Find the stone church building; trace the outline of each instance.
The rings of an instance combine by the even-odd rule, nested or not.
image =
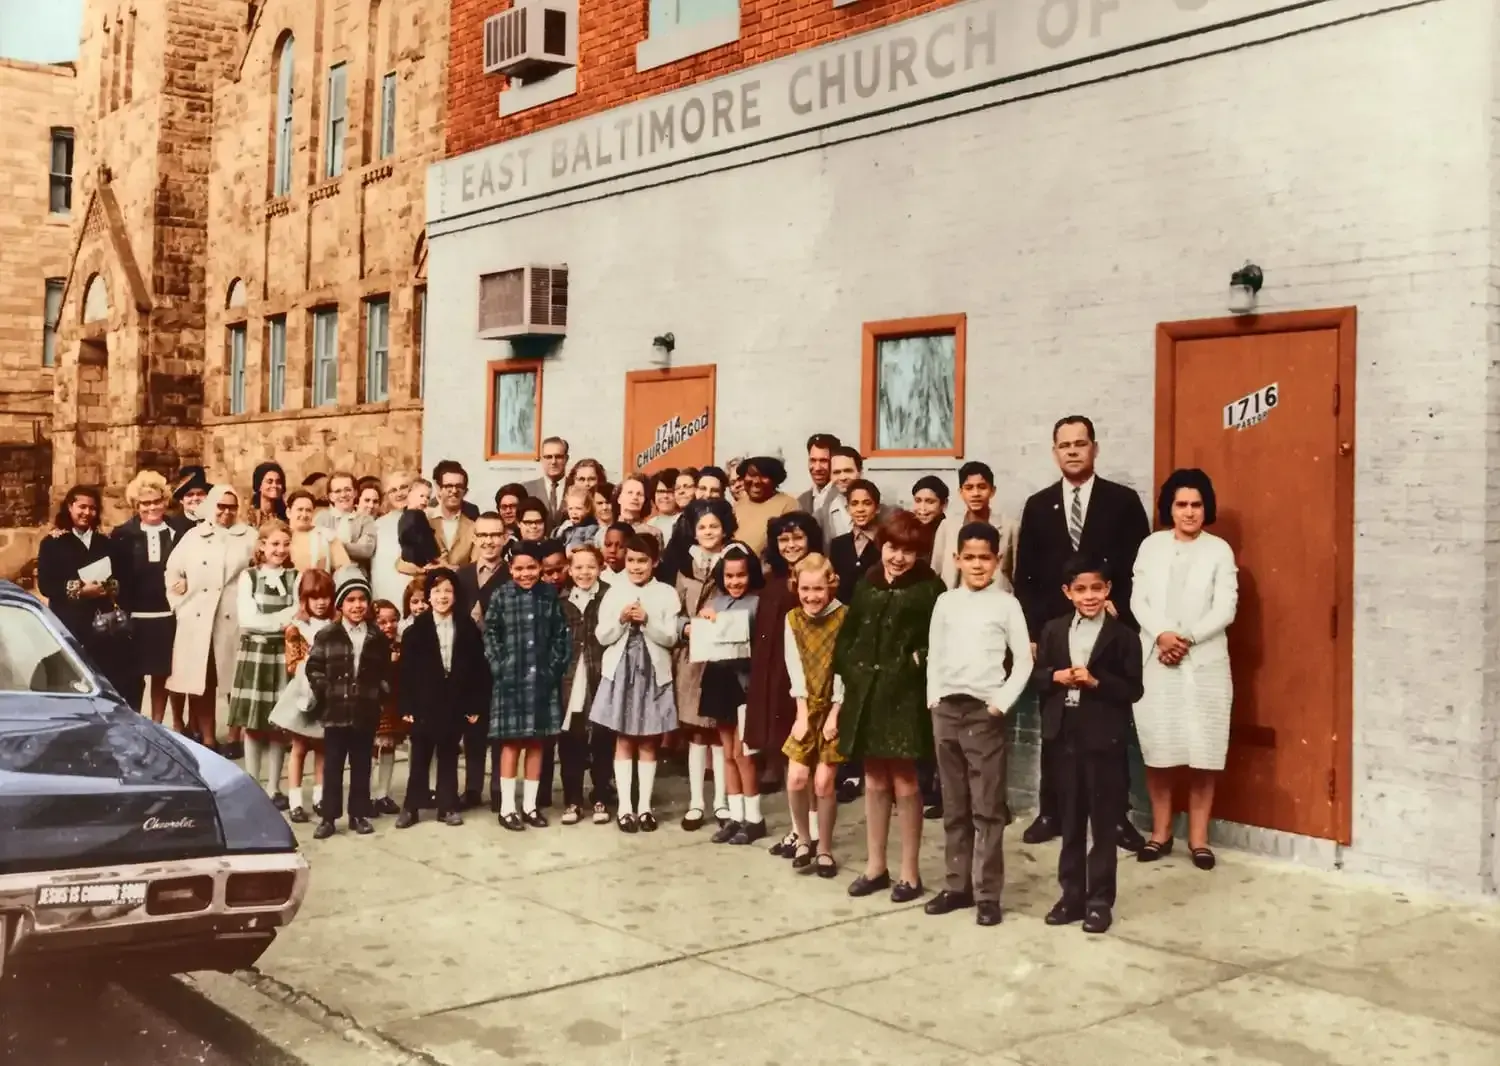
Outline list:
[[[224,0],[87,0],[78,64],[73,246],[57,318],[53,494],[75,482],[100,483],[114,512],[134,471],[147,466],[170,474],[185,463],[202,462],[212,477],[248,489],[251,470],[262,459],[278,458],[294,482],[309,473],[347,467],[361,474],[415,466],[419,447],[425,291],[424,186],[426,166],[443,154],[447,5],[414,0],[367,0],[355,3]]]

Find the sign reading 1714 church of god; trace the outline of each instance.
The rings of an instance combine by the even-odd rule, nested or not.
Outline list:
[[[743,148],[958,92],[1027,76],[1304,5],[1287,0],[975,0],[746,69],[738,73],[647,99],[433,165],[429,183],[429,223],[446,220],[625,175]]]

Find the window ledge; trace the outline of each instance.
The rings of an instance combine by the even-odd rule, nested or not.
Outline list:
[[[394,171],[393,164],[389,162],[380,162],[367,169],[362,177],[362,184],[366,186],[386,179],[392,176]]]
[[[736,13],[683,28],[672,29],[649,37],[636,46],[636,71],[643,72],[740,40],[740,12]]]
[[[363,404],[328,405],[305,408],[286,408],[276,411],[258,411],[235,416],[225,415],[212,415],[204,418],[204,426],[231,425],[284,421],[308,421],[340,417],[377,415],[407,411],[421,411],[423,406],[421,399],[397,399],[388,401]]]
[[[265,218],[269,218],[284,216],[290,214],[290,204],[288,196],[281,196],[268,201],[265,206]]]
[[[342,174],[331,178],[325,179],[325,183],[311,190],[308,195],[308,204],[312,205],[322,200],[336,196],[340,192]]]
[[[884,456],[877,454],[866,458],[864,466],[865,471],[877,471],[881,470],[894,471],[939,471],[956,470],[967,460],[952,455],[912,456]]]
[[[832,0],[832,6],[835,8],[849,6],[862,1],[860,0]]]
[[[567,68],[544,78],[527,83],[514,82],[499,94],[499,113],[501,117],[506,117],[574,95],[577,91],[577,68]]]

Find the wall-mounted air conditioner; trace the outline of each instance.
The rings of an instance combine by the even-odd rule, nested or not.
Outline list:
[[[512,8],[488,18],[484,26],[484,74],[500,73],[525,82],[543,78],[563,69],[577,67],[577,0],[517,0]]]
[[[484,339],[507,339],[531,336],[562,336],[566,334],[568,303],[568,269],[564,266],[528,266],[482,275],[480,279],[478,336]]]

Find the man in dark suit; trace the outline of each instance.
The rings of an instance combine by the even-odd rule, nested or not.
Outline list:
[[[502,556],[506,535],[504,524],[498,513],[488,512],[479,516],[474,525],[474,561],[456,570],[459,600],[455,614],[468,614],[482,630],[484,614],[494,593],[507,578]],[[482,715],[478,723],[465,726],[463,737],[465,768],[464,790],[460,802],[460,809],[471,809],[482,805],[486,754],[490,750],[488,717]],[[498,749],[492,759],[492,778],[498,779],[499,768]],[[492,796],[499,796],[499,788],[492,788]],[[483,706],[489,706],[487,696]]]
[[[1132,732],[1132,705],[1142,697],[1142,654],[1138,635],[1105,610],[1111,594],[1108,567],[1093,559],[1078,555],[1064,565],[1063,582],[1067,587],[1072,613],[1051,619],[1041,630],[1032,682],[1042,698],[1042,729],[1045,757],[1052,760],[1062,839],[1058,871],[1061,897],[1044,919],[1048,925],[1063,925],[1082,920],[1085,933],[1103,933],[1111,926],[1116,894],[1116,834],[1124,819],[1129,773],[1123,756]]]
[[[1138,548],[1151,529],[1139,495],[1127,486],[1098,477],[1094,470],[1098,449],[1093,422],[1083,415],[1067,415],[1054,425],[1053,451],[1063,479],[1029,497],[1023,510],[1015,568],[1015,591],[1021,602],[1033,643],[1038,642],[1042,629],[1050,619],[1069,615],[1074,609],[1063,591],[1064,568],[1072,555],[1082,552],[1100,561],[1114,577],[1109,603],[1110,613],[1131,630],[1138,629],[1130,611],[1131,575]],[[1057,837],[1060,831],[1059,814],[1047,744],[1044,736],[1038,798],[1039,814],[1023,834],[1023,842],[1036,845]],[[1128,818],[1128,753],[1122,749],[1120,757],[1127,770],[1122,822],[1118,837],[1120,847],[1137,852],[1145,843]]]
[[[564,499],[566,475],[570,452],[569,443],[563,438],[554,436],[542,441],[540,457],[541,477],[525,483],[524,487],[529,495],[547,505],[548,510],[546,527],[549,531],[566,517]]]

